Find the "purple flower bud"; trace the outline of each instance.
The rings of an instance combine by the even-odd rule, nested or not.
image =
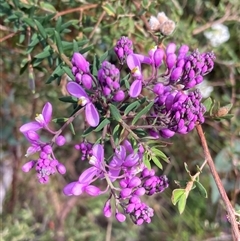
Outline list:
[[[155,139],[159,139],[160,136],[158,132],[152,129],[149,129],[148,131],[149,135]]]
[[[142,177],[145,178],[143,177],[148,177],[150,174],[150,172],[148,168],[147,168],[143,169],[143,170],[141,174]]]
[[[125,97],[125,95],[123,91],[122,90],[118,90],[113,97],[113,100],[118,102],[122,101]]]
[[[31,141],[35,141],[40,139],[39,135],[34,131],[31,130],[27,132],[27,136]]]
[[[153,89],[153,92],[158,95],[159,95],[163,94],[164,90],[164,85],[161,83],[159,83],[155,85]]]
[[[122,59],[124,56],[124,50],[121,46],[116,52],[117,55],[119,59]]]
[[[174,83],[178,81],[182,74],[183,70],[181,67],[176,67],[178,68],[175,68],[172,72],[170,76],[170,81]]]
[[[116,90],[120,88],[120,86],[119,82],[115,81],[112,83],[112,87]]]
[[[129,185],[128,184],[127,180],[123,179],[121,180],[120,180],[119,184],[121,188],[125,188]]]
[[[43,147],[43,151],[48,154],[52,153],[52,147],[49,145],[47,145]]]
[[[137,218],[136,224],[140,226],[141,225],[142,225],[144,221],[143,218],[139,218],[138,220]]]
[[[169,43],[166,49],[166,53],[167,55],[172,54],[174,54],[176,49],[176,44],[174,43]]]
[[[139,197],[135,195],[131,197],[129,202],[135,204],[141,203],[141,201]]]
[[[189,48],[187,45],[182,45],[179,49],[178,51],[180,55],[180,53],[183,54],[181,53],[186,54],[188,52]]]
[[[72,59],[72,64],[85,73],[89,73],[89,62],[87,62],[85,58],[79,53],[74,53]]]
[[[103,210],[104,216],[109,218],[109,216],[110,218],[112,214],[111,207],[110,199],[108,200],[107,200],[104,206]]]
[[[111,94],[111,89],[108,87],[104,87],[103,89],[103,93],[106,97],[107,96]]]
[[[92,77],[88,74],[83,74],[82,77],[82,83],[86,89],[91,89],[92,87]]]
[[[126,216],[121,213],[116,213],[115,218],[116,216],[117,221],[122,222],[124,222],[126,220]]]
[[[65,144],[66,140],[64,136],[61,135],[57,137],[55,141],[58,146],[63,146]]]
[[[158,49],[154,52],[154,56],[153,56],[155,67],[157,67],[157,68],[161,65],[165,54],[163,49]]]
[[[139,160],[139,156],[136,152],[135,154],[132,154],[128,155],[123,164],[123,166],[127,167],[131,167],[135,165],[136,165]]]
[[[133,147],[132,149],[132,145],[126,138],[123,142],[123,146],[125,147],[126,151],[130,153],[134,152]]]
[[[32,160],[26,163],[22,166],[22,171],[24,172],[28,172],[35,166],[36,162],[35,160]]]
[[[83,83],[82,82],[82,74],[81,73],[77,73],[75,77],[75,81],[79,84]]]
[[[64,174],[66,173],[66,169],[64,165],[60,163],[56,166],[58,172],[63,175]]]
[[[120,195],[121,198],[125,198],[131,195],[132,191],[132,189],[130,188],[125,188],[121,190]]]
[[[145,188],[141,187],[137,189],[134,193],[134,195],[141,196],[143,196],[144,195],[146,191]]]
[[[172,69],[176,62],[177,57],[176,54],[170,53],[172,54],[167,55],[166,61],[167,67],[169,70]]]
[[[135,205],[134,203],[130,203],[130,205],[129,203],[126,209],[126,213],[132,213],[134,211]]]
[[[92,196],[97,196],[101,194],[101,192],[99,188],[93,185],[89,185],[85,187],[84,190],[85,192]]]
[[[175,132],[170,130],[166,128],[161,130],[160,131],[160,135],[164,138],[168,138],[172,137],[175,133]]]
[[[139,186],[141,183],[141,179],[140,178],[135,176],[136,177],[134,177],[130,180],[128,184],[128,188],[133,188]]]

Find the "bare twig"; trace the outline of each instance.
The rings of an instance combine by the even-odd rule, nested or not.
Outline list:
[[[19,31],[11,33],[6,36],[4,36],[4,37],[0,39],[0,43],[3,42],[8,39],[14,36],[20,32],[21,31]]]
[[[240,234],[236,220],[235,213],[235,211],[230,201],[229,200],[222,183],[220,178],[217,172],[212,158],[210,152],[208,148],[207,142],[201,125],[197,125],[196,128],[197,131],[200,138],[201,144],[204,151],[205,159],[206,159],[212,175],[218,188],[220,194],[222,198],[229,217],[230,224],[231,222],[233,240],[235,241],[239,241],[240,239]]]

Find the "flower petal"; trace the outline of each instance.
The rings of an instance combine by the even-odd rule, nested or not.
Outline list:
[[[29,132],[27,131],[34,130],[32,131],[38,130],[42,128],[42,126],[39,122],[33,121],[35,122],[30,122],[25,124],[21,126],[19,130],[21,130],[19,131],[23,133],[25,132]]]
[[[85,110],[86,119],[87,121],[90,126],[95,127],[99,124],[99,115],[97,110],[95,106],[90,102],[86,105]]]
[[[72,189],[75,185],[77,182],[72,182],[70,183],[64,187],[63,192],[66,196],[72,196],[72,194],[73,196]]]
[[[131,85],[130,87],[129,94],[132,98],[134,98],[138,97],[142,90],[142,83],[141,79],[136,79]]]
[[[93,185],[87,185],[89,186],[85,186],[84,189],[85,192],[92,196],[97,196],[101,194],[101,190],[97,187]]]
[[[82,183],[86,184],[90,184],[92,180],[96,175],[98,171],[99,170],[95,167],[91,167],[87,169],[79,176],[79,182]]]
[[[51,120],[52,114],[52,106],[50,102],[47,102],[44,106],[42,110],[42,114],[47,125]]]
[[[104,150],[102,145],[98,144],[97,144],[95,145],[94,145],[92,149],[92,153],[97,159],[99,163],[103,162],[104,158]]]
[[[83,96],[87,98],[88,99],[89,99],[88,96],[84,90],[80,85],[75,82],[72,81],[68,83],[66,87],[68,91],[70,94],[71,95],[75,97],[79,98]]]
[[[127,64],[130,70],[132,70],[137,67],[138,67],[138,68],[141,73],[141,64],[138,58],[135,54],[130,54],[129,56],[128,54],[127,60]]]

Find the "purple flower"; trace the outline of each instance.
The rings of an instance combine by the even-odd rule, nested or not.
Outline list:
[[[122,36],[117,42],[114,48],[114,50],[116,54],[119,59],[121,64],[123,64],[123,63],[128,55],[133,53],[132,47],[133,49],[132,42],[128,37]]]
[[[85,116],[87,121],[90,126],[95,127],[99,124],[99,116],[98,112],[96,108],[89,98],[87,94],[81,86],[74,82],[69,82],[67,85],[67,89],[69,93],[73,96],[78,98],[78,104],[82,106],[85,106]]]
[[[72,58],[72,62],[73,66],[77,67],[76,68],[84,73],[88,73],[90,72],[89,69],[89,62],[87,61],[86,60],[83,55],[82,55],[79,53],[74,53]],[[75,72],[74,73],[75,75]]]
[[[37,114],[35,120],[37,121],[27,123],[25,124],[20,127],[20,131],[23,133],[25,133],[29,131],[35,131],[43,128],[47,128],[48,125],[51,120],[52,112],[52,107],[51,103],[47,102],[44,106],[41,114]]]
[[[104,156],[104,150],[102,145],[98,144],[96,144],[92,149],[92,155],[89,161],[89,162],[92,166],[84,171],[79,177],[78,181],[70,183],[66,186],[65,187],[63,191],[65,195],[69,196],[74,195],[80,195],[84,192],[85,192],[92,196],[97,196],[101,194],[101,192],[99,188],[93,185],[89,185],[93,182],[98,178],[102,177],[104,175],[102,175],[104,170],[103,166]]]

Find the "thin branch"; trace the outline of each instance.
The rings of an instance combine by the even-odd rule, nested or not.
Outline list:
[[[236,220],[234,207],[233,209],[231,202],[229,200],[227,195],[220,178],[217,172],[212,158],[210,152],[208,148],[207,142],[201,125],[197,125],[196,128],[197,131],[201,142],[202,147],[204,151],[205,159],[206,159],[212,175],[218,188],[220,194],[222,198],[226,208],[229,218],[230,223],[231,223],[233,239],[235,241],[239,241],[240,239],[240,234]]]
[[[106,14],[106,13],[107,12],[103,11],[98,20],[94,27],[94,28],[90,34],[89,37],[89,39],[93,39],[92,38],[98,27],[100,23]]]
[[[75,12],[87,10],[98,7],[100,5],[98,4],[89,4],[76,8],[69,9],[61,12],[59,12],[53,17],[56,18],[60,16]]]
[[[0,43],[1,43],[10,38],[19,33],[21,31],[19,31],[11,33],[4,37],[0,39]]]

